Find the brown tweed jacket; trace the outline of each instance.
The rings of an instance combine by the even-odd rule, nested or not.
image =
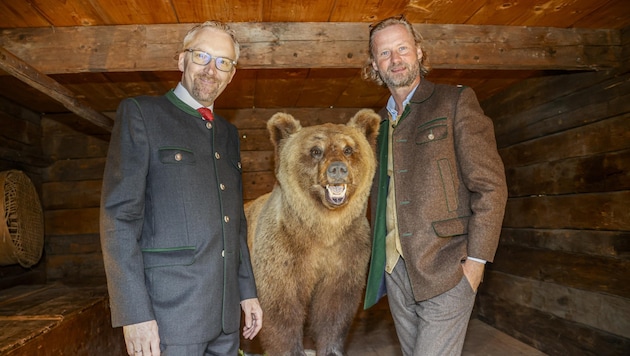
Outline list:
[[[393,153],[396,205],[400,238],[404,257],[416,300],[422,301],[440,294],[452,288],[462,279],[463,273],[460,262],[468,256],[492,261],[498,244],[507,196],[507,189],[503,164],[497,150],[492,121],[483,112],[472,89],[446,85],[436,85],[423,79],[406,108],[393,133]],[[388,184],[387,167],[387,112],[384,108],[380,113],[383,119],[377,150],[379,165],[372,192],[371,213],[374,236],[373,250],[365,304],[366,308],[375,303],[384,294],[383,283],[385,236],[385,204]]]

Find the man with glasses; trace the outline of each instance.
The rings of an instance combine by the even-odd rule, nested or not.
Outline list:
[[[243,337],[251,340],[262,327],[262,311],[258,302],[246,238],[246,222],[243,210],[239,138],[236,128],[220,116],[212,113],[214,102],[234,76],[239,55],[239,45],[232,31],[224,24],[210,21],[192,28],[184,39],[182,49],[177,58],[182,77],[176,88],[159,97],[144,96],[123,100],[119,106],[110,144],[103,182],[101,208],[101,241],[110,297],[113,327],[122,326],[128,354],[136,356],[237,355],[239,342],[240,308],[245,314]]]
[[[424,79],[429,70],[421,37],[404,17],[393,17],[383,20],[370,28],[369,61],[364,68],[364,77],[388,88],[391,95],[386,107],[381,110],[382,120],[377,149],[380,167],[375,178],[371,203],[374,238],[365,304],[366,308],[374,304],[386,293],[400,343],[404,355],[460,355],[477,290],[481,281],[486,261],[492,261],[498,244],[507,196],[504,168],[497,150],[492,121],[483,112],[473,91],[468,87],[434,84]]]

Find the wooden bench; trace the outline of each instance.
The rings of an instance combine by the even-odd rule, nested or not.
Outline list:
[[[0,291],[0,355],[13,356],[56,355],[126,355],[122,331],[111,327],[107,291],[105,286],[89,287],[73,287],[60,284],[49,284],[45,285],[23,285]]]

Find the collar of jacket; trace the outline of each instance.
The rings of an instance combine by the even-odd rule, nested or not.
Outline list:
[[[409,114],[411,111],[411,104],[420,104],[427,100],[434,94],[435,88],[435,84],[423,78],[422,79],[415,92],[409,102],[405,107],[403,113],[394,126],[394,128],[400,124]]]
[[[170,89],[165,95],[166,98],[174,105],[181,110],[185,112],[190,115],[195,116],[199,118],[202,118],[201,114],[195,109],[191,107],[176,96],[173,89]],[[216,119],[216,114],[215,117]]]

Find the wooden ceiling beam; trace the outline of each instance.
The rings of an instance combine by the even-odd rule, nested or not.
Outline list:
[[[568,29],[544,27],[455,25],[419,24],[415,28],[423,35],[427,54],[433,67],[446,69],[567,70],[601,69],[619,67],[622,63],[620,34],[618,30],[598,29]],[[0,31],[0,45],[46,74],[97,72],[153,71],[176,70],[175,56],[191,24],[160,24],[156,25],[134,25],[4,29]],[[321,22],[243,23],[230,23],[237,34],[242,47],[239,68],[359,68],[365,63],[367,55],[369,24]]]
[[[62,85],[45,74],[39,71],[4,48],[0,47],[0,68],[10,74],[27,84],[54,99],[79,116],[99,127],[111,132],[113,125],[113,120],[88,106]]]

